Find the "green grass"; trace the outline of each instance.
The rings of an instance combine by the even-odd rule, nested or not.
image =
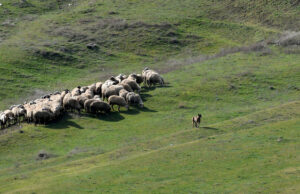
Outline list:
[[[0,12],[0,22],[16,17],[15,25],[0,25],[0,81],[0,109],[14,103],[21,102],[44,92],[84,85],[121,73],[139,72],[147,65],[161,72],[168,83],[166,87],[143,88],[142,95],[145,105],[144,109],[132,108],[128,111],[115,112],[96,118],[90,115],[65,115],[61,121],[44,126],[22,125],[24,133],[20,133],[17,126],[0,135],[0,193],[83,193],[88,192],[101,193],[250,193],[295,193],[299,192],[299,157],[300,75],[299,54],[286,54],[283,47],[268,45],[268,52],[238,52],[202,61],[199,56],[216,54],[222,49],[242,46],[273,38],[293,24],[296,29],[299,15],[299,5],[281,1],[231,1],[186,0],[182,1],[120,1],[79,1],[70,7],[65,3],[62,10],[52,1],[28,1],[33,5],[21,8],[14,3],[21,1],[2,1],[6,12]],[[202,128],[192,129],[191,117],[199,112],[203,113]],[[37,155],[43,149],[52,156],[46,160],[37,160]],[[88,50],[85,45],[95,41],[99,46],[98,50]],[[287,17],[295,18],[294,22],[287,23]]]
[[[62,121],[45,127],[28,125],[23,126],[24,134],[14,133],[1,136],[1,175],[2,191],[31,192],[53,192],[124,191],[175,192],[201,191],[210,192],[257,192],[263,189],[259,186],[264,185],[265,192],[280,191],[285,192],[284,188],[296,187],[296,180],[290,181],[294,175],[284,174],[287,183],[276,184],[276,174],[285,169],[299,168],[297,161],[297,129],[299,125],[299,91],[288,86],[299,83],[299,67],[298,60],[290,60],[290,56],[284,56],[277,53],[266,56],[258,56],[254,54],[236,54],[198,64],[188,65],[164,75],[165,79],[171,84],[167,87],[160,87],[150,91],[143,91],[146,109],[140,110],[134,108],[128,112],[114,113],[109,116],[103,116],[98,119],[85,116],[78,118],[65,117]],[[204,116],[202,126],[207,126],[212,128],[191,129],[190,116],[200,111]],[[36,156],[39,150],[45,150],[55,156],[45,161],[36,161]],[[290,158],[281,161],[279,166],[277,157],[285,158],[288,153]],[[283,137],[283,142],[277,142],[278,137]],[[276,90],[270,90],[269,85],[275,86]],[[278,156],[278,149],[285,156]],[[230,85],[235,85],[236,89],[230,89]],[[266,164],[272,165],[265,169]],[[32,185],[37,180],[38,184]]]

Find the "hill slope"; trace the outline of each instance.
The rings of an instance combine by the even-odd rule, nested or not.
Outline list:
[[[29,5],[20,5],[18,1],[3,1],[1,20],[7,24],[1,26],[0,61],[1,74],[0,97],[0,107],[5,108],[11,103],[53,90],[91,83],[119,73],[139,72],[147,65],[161,72],[169,84],[165,87],[143,88],[142,95],[145,105],[144,109],[132,108],[128,111],[114,112],[109,115],[102,115],[98,118],[87,114],[79,115],[68,114],[61,121],[45,126],[36,126],[24,124],[20,127],[25,133],[19,133],[18,126],[2,131],[0,137],[0,193],[17,193],[140,192],[174,192],[178,193],[195,192],[225,192],[244,193],[269,192],[294,193],[299,191],[299,136],[300,52],[296,40],[284,46],[269,43],[261,46],[255,42],[272,39],[282,33],[285,28],[298,30],[299,5],[291,1],[250,1],[194,1],[190,0],[180,1],[67,1],[59,5],[50,0],[40,1],[24,1]],[[191,128],[191,117],[199,112],[203,114],[202,129]],[[38,160],[37,155],[42,150],[51,156],[46,160]],[[90,43],[97,43],[98,49],[91,50],[86,47]],[[288,17],[296,18],[290,22],[286,22]]]

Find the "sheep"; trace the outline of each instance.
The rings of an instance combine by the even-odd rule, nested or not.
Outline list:
[[[153,86],[151,85],[160,84],[162,87],[164,84],[164,80],[160,74],[153,70],[150,70],[150,69],[146,67],[143,71],[142,74],[144,80],[144,84],[149,87]]]
[[[0,112],[0,123],[1,127],[0,125],[1,129],[4,129],[7,123],[8,119],[6,115],[2,112],[1,114]]]
[[[65,95],[69,93],[69,90],[67,89],[61,92],[61,99],[63,100],[65,96]]]
[[[129,93],[127,90],[123,89],[121,91],[120,89],[119,96],[120,96],[124,98],[126,101],[126,97],[127,93]]]
[[[119,83],[125,79],[127,78],[127,76],[123,74],[119,74],[120,75],[116,76],[115,80],[116,79]]]
[[[17,106],[19,107],[15,107],[12,109],[13,115],[14,113],[15,122],[18,122],[20,124],[21,121],[21,117],[23,117],[23,119],[24,119],[27,113],[25,108],[23,107],[25,106]]]
[[[202,115],[198,113],[198,115],[193,117],[192,118],[193,127],[199,128],[202,116]]]
[[[74,97],[75,96],[79,96],[81,94],[80,89],[82,87],[79,86],[75,88],[71,91],[71,95]]]
[[[14,119],[14,115],[12,111],[8,109],[9,110],[5,110],[4,113],[5,114],[7,118],[8,125],[9,127],[12,123],[12,121],[14,121],[15,117]]]
[[[63,107],[67,112],[67,110],[71,110],[72,111],[77,110],[80,115],[80,107],[81,109],[79,102],[75,99],[77,98],[71,97],[65,97],[63,100]]]
[[[84,104],[84,108],[87,113],[91,112],[90,106],[92,102],[97,101],[94,99],[89,99],[85,101]]]
[[[126,99],[127,103],[130,104],[138,104],[140,108],[143,108],[144,106],[143,102],[139,94],[137,94],[133,92],[129,92],[128,94],[127,92]]]
[[[120,113],[120,106],[124,106],[127,110],[129,109],[128,105],[124,99],[124,98],[121,97],[116,95],[113,95],[109,97],[108,100],[109,105],[111,106],[113,111],[114,111],[114,107],[112,106],[116,105],[118,106],[118,110]]]
[[[88,86],[84,86],[80,88],[80,92],[83,93],[85,93],[86,90],[90,88]]]
[[[125,88],[121,85],[112,85],[107,88],[103,90],[102,91],[102,99],[104,102],[104,99],[108,99],[110,96],[115,95],[119,95],[120,90]]]
[[[128,85],[128,84],[122,83],[117,84],[123,86],[123,88],[129,92],[133,92],[132,88]]]
[[[89,99],[86,95],[85,97],[85,94],[83,94],[79,96],[76,96],[76,100],[77,100],[82,110],[84,107],[84,105],[85,101]]]
[[[137,74],[133,73],[129,75],[127,79],[129,79],[135,81],[140,85],[143,81],[143,78],[141,74]]]
[[[125,79],[120,83],[123,84],[128,84],[131,88],[133,91],[137,91],[139,94],[141,90],[141,87],[136,83],[138,82],[129,79]]]
[[[95,95],[93,99],[97,100],[101,100],[101,99],[100,95]]]
[[[25,104],[24,106],[26,110],[26,112],[27,112],[25,117],[27,121],[27,123],[29,123],[33,121],[33,111],[35,110],[36,106],[36,104],[35,104],[27,103],[29,104]]]
[[[52,101],[54,102],[49,102],[49,106],[51,111],[53,114],[54,119],[56,119],[60,117],[63,111],[63,107],[60,101]]]
[[[33,115],[33,120],[36,126],[36,124],[41,124],[43,124],[41,123],[45,124],[52,120],[54,117],[53,113],[52,112],[49,108],[42,107],[38,107],[38,108],[34,110]]]
[[[96,85],[95,94],[100,95],[102,94],[101,88],[102,88],[103,83],[101,82],[97,82]]]
[[[164,80],[159,74],[155,73],[149,73],[151,74],[147,74],[146,78],[146,82],[149,87],[151,87],[151,86],[156,84],[160,84],[160,86],[163,86],[164,84]]]
[[[93,91],[93,95],[96,91],[96,84],[95,83],[90,85],[89,84],[88,88],[92,93]]]
[[[88,89],[85,91],[86,92],[80,95],[87,97],[85,98],[92,99],[94,97],[94,93],[91,89]]]
[[[61,94],[55,94],[57,95],[53,95],[50,97],[50,101],[57,101],[62,102],[63,96],[62,98]]]
[[[102,84],[101,89],[101,90],[103,94],[103,90],[107,89],[109,86],[118,84],[119,82],[113,77],[111,77],[111,78],[107,80]]]
[[[111,109],[111,106],[107,103],[103,101],[99,100],[97,100],[93,101],[90,105],[90,110],[92,113],[96,113],[101,112],[109,113]]]

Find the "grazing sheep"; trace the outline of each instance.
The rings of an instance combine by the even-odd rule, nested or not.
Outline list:
[[[103,83],[101,82],[97,82],[96,85],[95,94],[100,95],[102,94],[101,88],[102,88]]]
[[[75,88],[74,88],[71,93],[71,94],[74,98],[74,96],[79,96],[81,94],[80,89],[82,87],[79,86]]]
[[[72,111],[77,110],[80,115],[80,107],[81,109],[79,102],[75,99],[77,98],[71,97],[67,97],[67,98],[65,97],[63,101],[63,107],[66,111],[70,110]]]
[[[117,75],[115,79],[120,83],[122,83],[120,82],[127,78],[127,76],[123,74],[119,74],[118,77]]]
[[[129,93],[127,90],[123,89],[121,91],[120,89],[119,96],[124,98],[126,101],[126,97],[127,93]]]
[[[86,90],[90,88],[88,86],[84,86],[80,88],[80,92],[83,93],[85,93]]]
[[[202,115],[198,113],[198,115],[193,117],[192,119],[193,127],[199,128],[202,116]]]
[[[88,98],[88,99],[92,99],[94,97],[94,93],[92,89],[87,89],[84,94],[84,96]]]
[[[138,82],[128,79],[126,79],[124,80],[120,83],[125,84],[126,84],[130,86],[133,91],[137,91],[139,94],[141,90],[141,87],[136,83]]]
[[[60,101],[54,101],[50,103],[49,104],[50,109],[53,114],[54,119],[56,119],[60,117],[63,111],[63,107]]]
[[[49,108],[38,107],[34,112],[33,115],[33,120],[36,126],[36,124],[45,124],[52,120],[54,117],[54,116],[52,112]]]
[[[13,115],[14,113],[15,122],[18,122],[20,124],[22,116],[24,121],[24,119],[27,113],[25,108],[23,107],[25,106],[18,106],[20,107],[15,107],[12,109]]]
[[[113,95],[109,97],[108,100],[109,105],[111,105],[113,111],[114,111],[114,107],[112,106],[116,105],[118,106],[118,110],[120,113],[120,106],[124,106],[127,110],[129,109],[128,105],[124,99],[124,98],[121,97],[116,95]]]
[[[95,95],[93,99],[97,100],[101,100],[101,99],[100,95]]]
[[[65,95],[69,93],[69,90],[67,89],[61,92],[61,99],[63,100],[65,96]]]
[[[142,74],[144,80],[144,84],[149,87],[153,86],[151,85],[160,84],[162,87],[164,84],[164,80],[160,74],[153,70],[150,70],[150,69],[146,67],[143,71]]]
[[[109,113],[111,109],[110,105],[107,103],[103,101],[99,100],[97,100],[93,101],[90,105],[90,110],[92,113],[96,113],[96,114],[100,112]]]
[[[129,105],[134,104],[140,105],[138,106],[141,108],[145,107],[144,106],[143,102],[139,94],[137,94],[133,92],[129,92],[128,94],[127,92],[126,99],[126,100]]]
[[[92,93],[93,91],[93,95],[96,91],[96,84],[95,83],[90,85],[89,84],[88,88]]]
[[[137,74],[133,73],[134,74],[130,74],[127,79],[135,81],[140,85],[143,81],[143,78],[141,74]]]
[[[36,104],[32,104],[30,102],[29,104],[25,104],[24,106],[26,110],[27,113],[25,117],[28,123],[32,122],[33,120],[33,111],[35,110],[36,106]]]
[[[119,93],[121,89],[124,89],[123,86],[119,85],[112,85],[107,88],[103,90],[102,91],[102,99],[104,102],[104,99],[108,99],[110,96],[115,95],[119,95]]]
[[[118,84],[119,82],[113,77],[111,77],[111,78],[107,80],[102,84],[101,89],[101,90],[103,94],[103,90],[107,89],[109,86]]]
[[[85,101],[84,104],[84,108],[87,113],[90,113],[91,111],[90,106],[92,102],[97,101],[94,99],[89,99]]]
[[[7,116],[3,113],[0,113],[0,121],[1,129],[4,129],[6,126],[8,120]]]
[[[84,105],[85,101],[89,99],[89,98],[84,95],[86,94],[83,94],[79,96],[76,96],[76,100],[77,100],[82,110],[83,108],[84,110]]]
[[[119,83],[118,85],[120,85],[126,90],[129,92],[133,92],[132,88],[127,84],[123,83]]]
[[[9,126],[14,123],[11,122],[15,120],[13,112],[10,110],[5,110],[4,113],[6,115],[7,119],[8,126]]]

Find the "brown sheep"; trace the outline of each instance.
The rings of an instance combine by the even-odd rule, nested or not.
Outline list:
[[[133,80],[137,82],[139,85],[143,82],[143,78],[141,74],[137,74],[133,73],[134,74],[130,74],[127,79]]]
[[[126,99],[126,100],[129,105],[134,104],[140,105],[138,106],[141,108],[145,107],[144,106],[144,104],[139,94],[137,94],[133,92],[129,92],[128,94],[127,92]]]
[[[92,103],[97,100],[94,99],[89,99],[85,101],[84,104],[84,108],[87,113],[91,112],[90,106],[91,104]]]
[[[36,126],[36,124],[45,124],[52,120],[54,117],[54,116],[50,109],[48,108],[47,108],[40,107],[36,109],[33,114],[33,120]]]
[[[108,102],[110,106],[111,106],[113,111],[114,111],[114,107],[112,106],[116,105],[118,106],[118,110],[120,113],[120,106],[124,106],[127,110],[129,109],[128,105],[124,99],[124,98],[121,97],[116,95],[113,95],[109,97]]]
[[[136,83],[138,82],[128,79],[126,79],[121,82],[123,84],[128,84],[131,88],[133,91],[137,91],[139,94],[141,90],[141,87]]]
[[[93,101],[90,105],[90,111],[93,113],[97,113],[101,112],[108,113],[110,112],[111,108],[109,104],[103,101],[97,100]]]
[[[162,87],[164,84],[164,80],[160,74],[153,70],[148,69],[150,68],[145,68],[142,73],[142,74],[144,81],[144,85],[148,86],[149,87],[153,86],[151,85],[160,84]]]
[[[117,85],[121,85],[123,88],[129,92],[133,92],[132,88],[127,84],[123,83],[121,83]]]
[[[5,110],[4,113],[6,115],[7,119],[8,126],[9,126],[14,123],[11,122],[15,120],[13,112],[10,110]]]
[[[88,98],[83,94],[79,96],[76,96],[76,100],[77,100],[82,110],[84,107],[84,105],[85,101],[89,99],[90,98]]]
[[[125,88],[122,87],[124,86],[118,85],[112,85],[107,88],[103,90],[102,91],[102,100],[108,99],[110,96],[115,95],[119,95],[120,90]]]
[[[63,101],[63,107],[66,111],[70,110],[72,111],[77,110],[80,115],[80,107],[81,109],[79,102],[75,99],[77,98],[72,97],[68,97],[68,98],[65,97]]]
[[[120,96],[124,98],[126,101],[126,97],[127,93],[129,93],[127,90],[123,89],[121,91],[120,89],[119,96]]]
[[[100,95],[102,94],[101,88],[102,88],[103,83],[101,82],[97,82],[96,85],[95,94]]]

